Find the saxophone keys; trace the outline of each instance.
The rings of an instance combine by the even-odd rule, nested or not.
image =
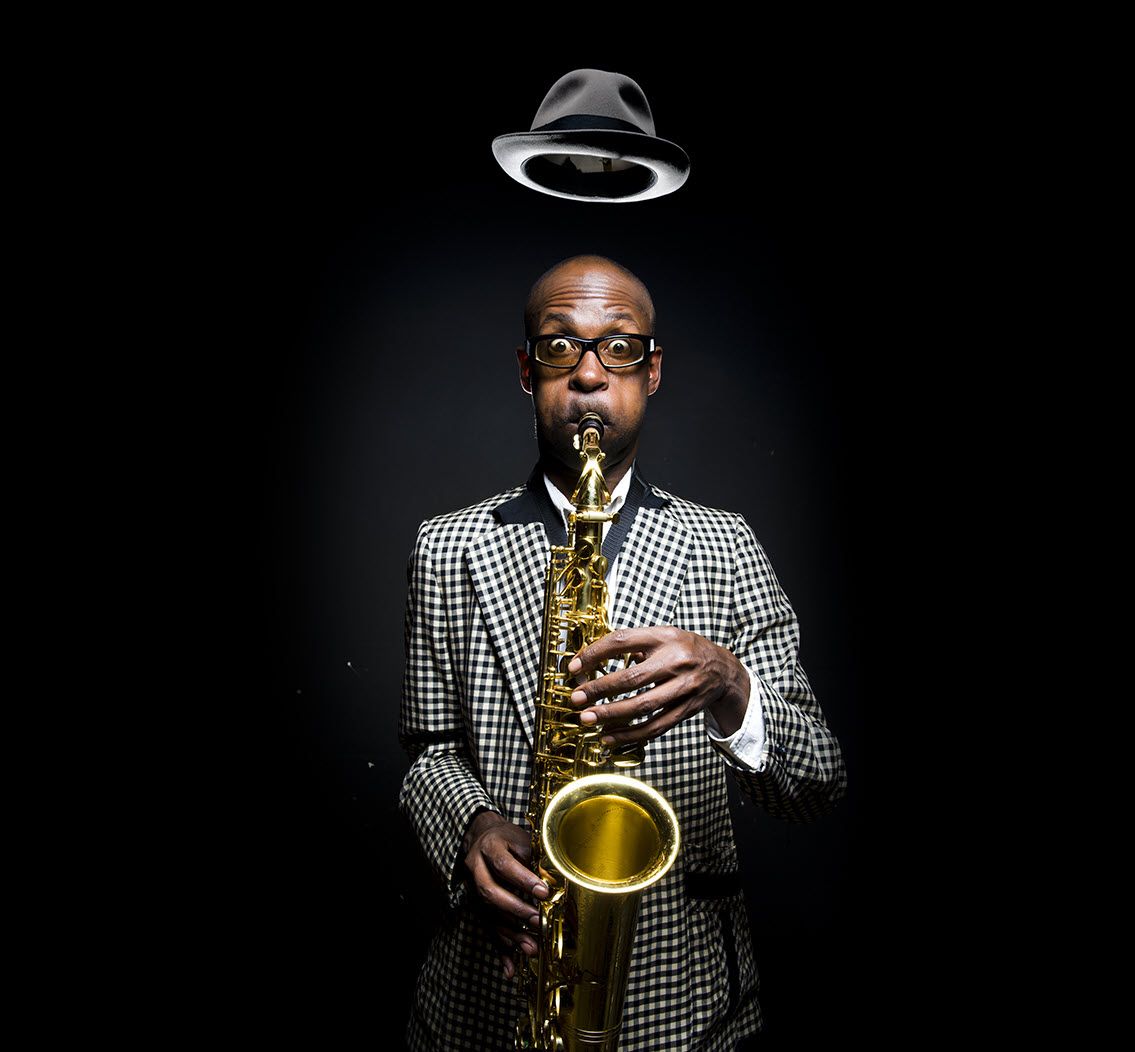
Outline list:
[[[622,747],[612,755],[612,763],[617,768],[637,767],[645,761],[645,746],[641,743],[633,743]]]

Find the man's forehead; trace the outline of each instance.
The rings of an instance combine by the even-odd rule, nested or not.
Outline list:
[[[641,288],[621,275],[605,271],[587,271],[580,273],[565,273],[554,275],[544,284],[537,295],[536,312],[542,318],[550,314],[563,314],[573,312],[592,314],[602,313],[613,318],[633,319],[648,316],[648,307]]]

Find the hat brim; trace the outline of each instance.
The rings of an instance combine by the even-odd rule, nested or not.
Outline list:
[[[677,190],[688,178],[690,164],[688,156],[677,144],[644,134],[611,129],[513,133],[499,136],[492,143],[493,153],[504,171],[515,180],[540,192],[564,198],[612,203],[639,201],[659,197]],[[548,154],[586,156],[630,162],[631,167],[615,173],[571,173],[546,158]]]

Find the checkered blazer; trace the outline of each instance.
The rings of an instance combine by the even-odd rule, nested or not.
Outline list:
[[[750,527],[740,515],[696,505],[643,482],[643,499],[621,549],[619,583],[611,627],[674,624],[726,647],[762,679],[766,736],[765,771],[753,774],[732,765],[712,743],[699,713],[647,744],[646,762],[632,772],[665,794],[680,821],[681,852],[669,873],[643,895],[629,978],[620,1050],[726,1050],[762,1024],[753,954],[727,800],[726,769],[730,766],[742,789],[775,817],[807,821],[829,811],[847,788],[842,754],[797,659],[799,635],[796,617]],[[421,971],[407,1034],[411,1049],[511,1049],[515,1022],[528,1010],[517,983],[505,979],[490,930],[472,904],[461,858],[462,839],[472,816],[486,807],[523,826],[528,802],[548,535],[543,521],[502,521],[502,508],[526,492],[521,486],[466,508],[422,523],[409,561],[405,673],[399,736],[411,759],[399,800],[434,870],[446,884],[449,905]]]

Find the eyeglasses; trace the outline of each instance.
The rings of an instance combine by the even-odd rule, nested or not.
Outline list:
[[[639,364],[654,350],[654,337],[631,334],[616,334],[593,339],[587,339],[557,334],[525,338],[525,351],[539,363],[556,368],[573,369],[578,365],[587,349],[594,350],[602,364],[609,369],[625,368]]]

